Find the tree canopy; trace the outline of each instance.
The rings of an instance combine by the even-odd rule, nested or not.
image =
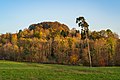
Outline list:
[[[0,59],[4,60],[21,61],[35,62],[46,63],[66,64],[77,65],[83,65],[88,66],[89,64],[88,50],[87,48],[88,44],[83,40],[87,38],[85,36],[85,38],[81,40],[83,34],[78,30],[74,28],[70,30],[68,26],[59,22],[41,22],[43,23],[32,24],[27,28],[19,31],[18,33],[11,33],[1,34],[0,37]],[[81,28],[88,34],[89,31],[89,40],[90,50],[91,56],[92,66],[103,66],[120,65],[120,45],[120,40],[117,35],[117,34],[112,32],[110,29],[98,31],[90,31],[88,28],[89,24],[85,21],[84,17],[80,17],[76,19],[76,21]]]

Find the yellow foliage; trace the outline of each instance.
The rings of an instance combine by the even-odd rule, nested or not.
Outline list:
[[[72,54],[70,57],[70,62],[73,64],[77,63],[78,58],[79,58],[77,54]]]

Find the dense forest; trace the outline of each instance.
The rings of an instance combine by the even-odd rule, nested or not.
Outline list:
[[[0,37],[0,59],[3,60],[22,61],[31,62],[46,63],[61,64],[76,65],[80,65],[89,66],[89,59],[88,54],[87,45],[84,40],[81,39],[81,34],[80,30],[77,30],[74,28],[70,30],[68,26],[64,24],[62,24],[58,22],[41,22],[43,23],[33,24],[31,25],[27,28],[23,30],[19,30],[19,32],[17,33],[11,33],[1,34]],[[89,38],[90,50],[91,56],[92,66],[119,66],[120,64],[120,40],[118,35],[109,29],[106,30],[96,31],[89,31]]]

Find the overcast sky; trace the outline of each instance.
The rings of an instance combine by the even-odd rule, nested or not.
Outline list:
[[[84,16],[89,24],[90,26],[90,30],[97,30],[110,29],[120,35],[120,0],[0,0],[0,33],[4,33],[9,32],[13,33],[20,30],[21,29],[28,28],[30,24],[47,21],[57,21],[65,24],[69,26],[69,28],[73,28],[74,27],[78,29],[79,29],[76,24],[74,19],[80,16]]]

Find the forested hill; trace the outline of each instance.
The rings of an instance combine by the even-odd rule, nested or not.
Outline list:
[[[33,24],[28,27],[28,28],[21,30],[20,29],[18,33],[10,34],[12,33],[1,34],[0,37],[0,59],[6,60],[19,61],[37,62],[44,63],[52,63],[63,64],[82,65],[89,65],[89,61],[87,49],[87,45],[84,40],[81,40],[81,38],[80,31],[74,28],[70,30],[68,26],[64,24],[62,24],[58,22],[41,22],[43,23]],[[105,30],[97,31],[90,32],[92,31],[89,31],[89,36],[90,50],[92,62],[92,66],[103,66],[120,65],[120,40],[118,35],[114,33],[109,29]]]
[[[63,24],[60,23],[56,21],[57,22],[44,22],[36,24],[33,24],[29,26],[29,29],[32,30],[36,28],[37,27],[45,29],[53,28],[52,29],[60,30],[69,31],[69,29],[67,25]]]
[[[60,22],[43,22],[39,23],[30,25],[28,29],[26,29],[22,30],[24,31],[20,30],[19,29],[18,38],[22,37],[27,38],[33,38],[38,37],[36,38],[41,38],[44,39],[42,38],[46,39],[50,38],[52,36],[53,37],[58,36],[62,37],[61,36],[65,37],[69,35],[69,36],[73,36],[75,35],[71,35],[69,27],[67,25],[59,23]],[[80,32],[78,30],[74,30],[76,35],[78,33]]]

